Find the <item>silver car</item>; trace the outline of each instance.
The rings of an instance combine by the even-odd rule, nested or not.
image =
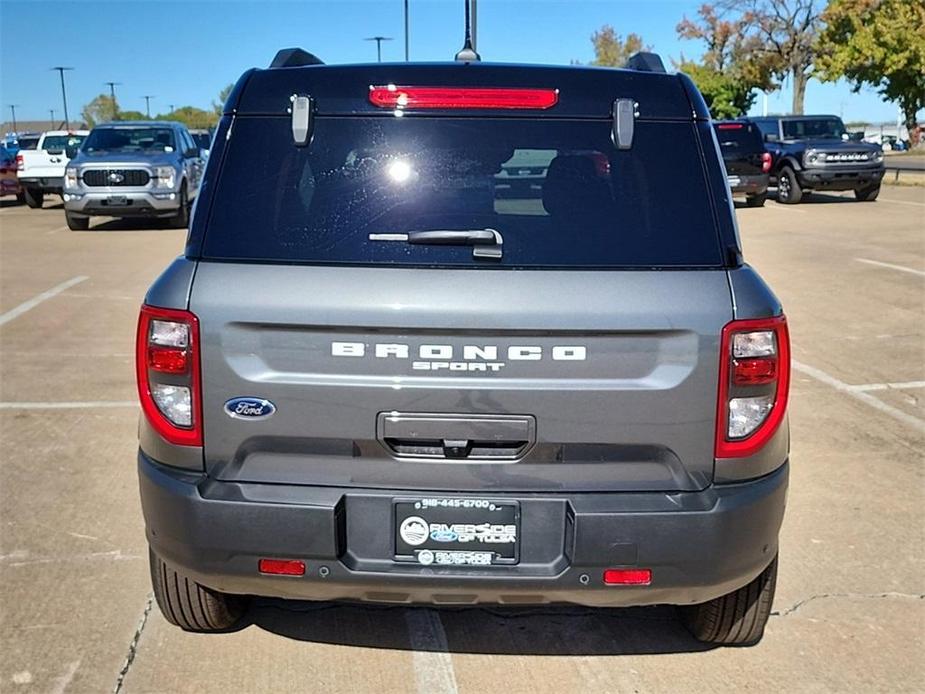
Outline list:
[[[200,151],[185,126],[177,122],[146,121],[103,124],[94,128],[66,170],[63,196],[68,227],[73,230],[87,230],[90,216],[166,218],[171,226],[185,228],[188,224],[190,207],[198,192],[204,167]]]

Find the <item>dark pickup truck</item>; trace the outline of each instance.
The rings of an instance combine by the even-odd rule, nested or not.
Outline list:
[[[714,122],[714,126],[722,155],[729,185],[732,193],[744,193],[748,207],[762,207],[766,201],[771,163],[771,155],[765,150],[761,133],[756,124],[743,120]]]
[[[842,191],[853,190],[858,201],[873,201],[877,198],[884,173],[883,152],[879,145],[850,141],[843,122],[836,115],[763,117],[751,119],[762,132],[766,149],[772,156],[771,176],[777,181],[779,203],[794,204],[801,202],[804,193],[810,190]]]

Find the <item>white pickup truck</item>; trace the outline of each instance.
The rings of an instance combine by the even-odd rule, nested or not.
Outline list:
[[[22,187],[24,199],[30,208],[42,208],[45,193],[61,194],[63,190],[63,180],[66,166],[88,134],[88,130],[53,130],[42,134],[35,150],[20,150],[16,156],[19,183]]]

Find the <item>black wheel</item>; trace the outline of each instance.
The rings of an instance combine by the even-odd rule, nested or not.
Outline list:
[[[23,188],[23,196],[24,200],[28,206],[33,209],[37,209],[43,207],[44,195],[40,189]]]
[[[69,229],[75,231],[86,231],[89,227],[89,217],[76,215],[66,210],[65,212],[66,222]]]
[[[763,207],[767,198],[767,192],[762,193],[753,195],[746,195],[746,205],[749,207]]]
[[[796,204],[800,202],[803,195],[803,191],[792,168],[786,166],[781,169],[778,175],[778,201],[785,204]]]
[[[776,556],[770,565],[749,584],[735,591],[705,603],[681,608],[681,618],[688,629],[699,641],[721,645],[742,646],[754,645],[760,641],[770,614],[775,591],[778,561]]]
[[[179,207],[177,213],[169,219],[169,226],[173,228],[187,228],[189,221],[190,206],[188,196],[186,183],[184,181],[181,185],[179,196]]]
[[[855,198],[859,201],[870,202],[877,200],[880,190],[880,183],[867,187],[854,189]]]
[[[18,204],[24,204],[25,202],[25,196],[23,192],[21,192],[16,195],[16,200]]]
[[[198,632],[211,632],[227,630],[236,624],[244,612],[245,603],[242,598],[217,592],[204,587],[170,567],[149,548],[149,561],[153,590],[157,604],[167,621],[187,631]]]

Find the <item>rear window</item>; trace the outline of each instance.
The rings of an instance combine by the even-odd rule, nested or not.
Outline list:
[[[713,125],[720,145],[723,150],[747,151],[756,150],[763,150],[763,143],[759,130],[755,125],[748,123],[718,123]]]
[[[18,145],[19,149],[24,150],[36,150],[40,137],[38,136],[28,136],[26,137],[20,137],[18,140]]]
[[[619,151],[612,144],[610,120],[373,117],[317,118],[310,147],[294,146],[288,118],[237,118],[222,165],[200,254],[205,259],[279,262],[484,267],[615,267],[720,266],[722,258],[693,123],[637,121],[632,149]],[[401,241],[370,239],[370,235],[398,235],[416,231],[495,229],[503,238],[502,260],[473,259],[472,248],[443,245],[412,245]]]
[[[79,147],[85,138],[85,135],[50,135],[45,137],[43,144],[44,151],[64,150],[69,147]]]

